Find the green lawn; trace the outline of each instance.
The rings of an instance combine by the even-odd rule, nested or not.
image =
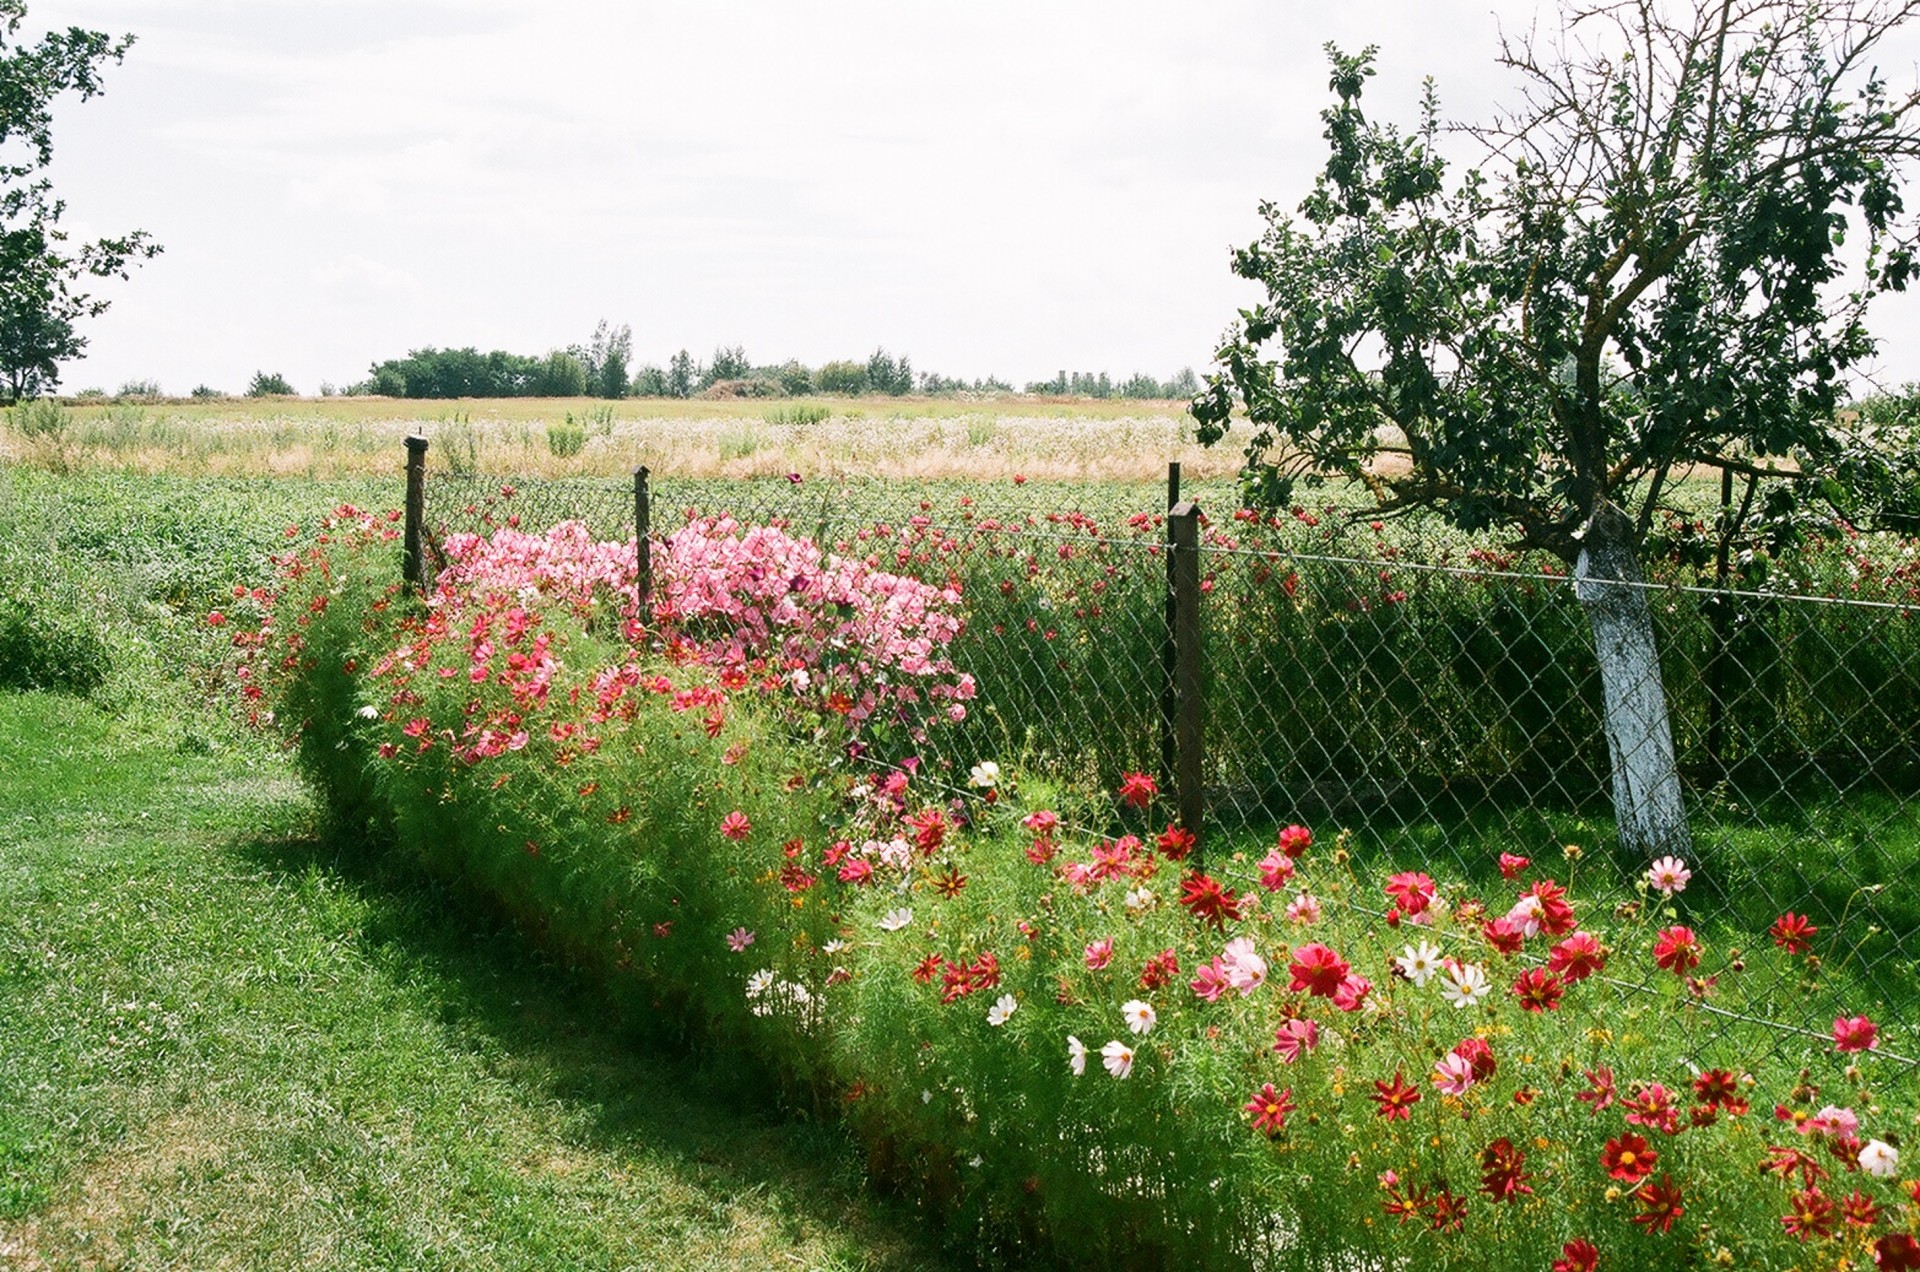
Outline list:
[[[909,1215],[863,1193],[857,1154],[836,1130],[786,1121],[762,1103],[744,1066],[652,1048],[608,1016],[594,992],[526,952],[529,945],[414,881],[374,878],[315,837],[308,797],[279,759],[230,744],[199,755],[125,727],[83,701],[38,695],[0,696],[0,1267],[255,1268],[897,1268],[940,1264]]]

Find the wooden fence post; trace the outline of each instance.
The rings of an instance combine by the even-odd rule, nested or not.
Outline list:
[[[407,452],[403,550],[403,584],[410,595],[419,595],[426,590],[425,563],[423,544],[425,458],[429,443],[427,437],[416,435],[404,438]]]
[[[645,622],[652,591],[651,526],[650,472],[648,467],[640,466],[633,471],[637,557],[636,568],[637,599],[640,620]]]
[[[1175,591],[1174,528],[1170,519],[1166,526],[1165,594],[1164,607],[1165,627],[1162,646],[1162,682],[1160,732],[1161,759],[1159,777],[1162,789],[1173,790],[1176,754],[1175,741],[1175,724],[1177,712],[1175,681],[1177,672],[1176,651],[1176,629],[1178,606]],[[1169,513],[1180,501],[1181,464],[1177,461],[1168,463],[1167,496],[1166,508]]]
[[[1172,530],[1171,569],[1173,584],[1175,673],[1172,679],[1175,702],[1174,796],[1180,824],[1195,835],[1194,869],[1201,869],[1201,838],[1204,807],[1204,714],[1201,642],[1199,522],[1201,512],[1195,503],[1181,502],[1168,512],[1168,521]]]

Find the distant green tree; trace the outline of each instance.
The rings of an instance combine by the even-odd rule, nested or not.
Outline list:
[[[0,0],[0,401],[9,402],[51,391],[58,385],[60,364],[79,355],[87,345],[74,323],[103,313],[109,304],[77,288],[84,279],[126,278],[130,264],[159,254],[160,248],[142,231],[69,247],[66,233],[58,227],[66,205],[53,197],[45,172],[52,159],[51,104],[62,92],[73,91],[84,101],[101,91],[99,71],[106,62],[120,63],[133,39],[74,27],[23,46],[14,43],[25,14],[24,0]]]
[[[790,359],[775,370],[775,374],[783,392],[790,396],[800,396],[814,391],[814,378],[811,371],[804,365],[796,360]]]
[[[645,364],[634,375],[631,386],[632,396],[659,398],[669,396],[666,372],[659,366],[652,364]]]
[[[705,371],[700,378],[702,389],[724,380],[736,380],[748,378],[753,370],[742,345],[717,348]]]
[[[256,398],[270,396],[295,396],[295,390],[281,374],[257,371],[252,378],[246,391],[246,396]]]
[[[557,350],[549,353],[534,380],[533,393],[538,396],[551,397],[577,397],[586,394],[587,380],[586,368],[579,359],[566,352]]]
[[[821,366],[814,377],[819,390],[824,393],[857,396],[866,392],[869,386],[869,366],[849,361],[830,361]]]
[[[666,396],[682,399],[692,397],[700,372],[687,350],[683,348],[670,359],[666,374]]]

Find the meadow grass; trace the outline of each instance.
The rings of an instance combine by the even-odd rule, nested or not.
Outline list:
[[[313,832],[314,810],[282,758],[235,746],[192,757],[76,698],[0,694],[0,753],[10,757],[0,807],[0,1167],[0,1264],[10,1267],[670,1268],[927,1268],[940,1260],[899,1215],[859,1195],[860,1165],[838,1130],[780,1120],[737,1057],[665,1052],[613,1021],[593,991],[420,878],[388,878]]]

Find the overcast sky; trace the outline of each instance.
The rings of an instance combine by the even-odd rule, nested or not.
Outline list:
[[[1197,371],[1250,289],[1229,275],[1228,250],[1257,236],[1261,199],[1295,205],[1324,157],[1317,114],[1328,101],[1323,43],[1382,46],[1370,113],[1409,121],[1422,76],[1435,76],[1447,114],[1472,118],[1512,95],[1491,64],[1499,25],[1521,30],[1554,7],[1525,0],[1217,0],[692,2],[536,0],[29,0],[29,29],[76,24],[139,36],[101,98],[57,109],[55,182],[76,237],[144,227],[167,249],[127,282],[104,286],[113,310],[86,325],[90,356],[66,370],[64,390],[150,378],[175,394],[201,383],[238,391],[256,369],[282,372],[304,393],[364,378],[371,363],[427,344],[536,353],[586,340],[598,318],[632,324],[637,362],[741,343],[756,362],[861,358],[881,344],[925,370],[1026,382],[1062,370]],[[1899,298],[1875,312],[1887,379],[1920,378],[1920,303]]]

